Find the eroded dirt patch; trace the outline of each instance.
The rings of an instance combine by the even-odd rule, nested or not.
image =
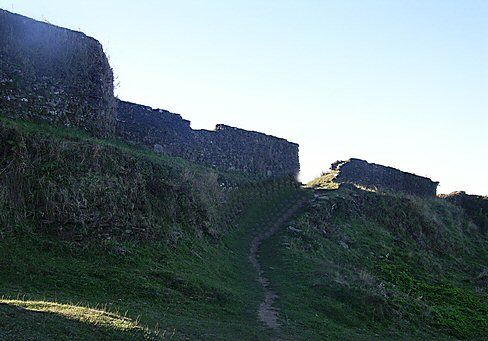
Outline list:
[[[279,322],[279,313],[278,309],[274,308],[273,304],[278,297],[275,291],[273,290],[269,280],[264,274],[261,263],[258,259],[259,248],[263,241],[271,237],[285,222],[291,218],[304,203],[304,199],[302,199],[289,209],[269,228],[256,236],[253,240],[251,244],[249,258],[257,273],[258,282],[263,286],[265,293],[265,297],[258,310],[258,317],[269,329],[278,329],[280,325]]]

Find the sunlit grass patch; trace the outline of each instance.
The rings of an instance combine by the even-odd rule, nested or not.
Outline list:
[[[98,309],[87,307],[80,305],[64,304],[46,301],[38,301],[11,299],[0,299],[0,304],[4,304],[23,308],[31,311],[51,313],[61,315],[69,319],[94,325],[107,327],[122,331],[142,331],[146,329],[139,325],[138,322],[124,316],[102,309]]]
[[[325,172],[319,177],[311,181],[306,184],[306,187],[320,189],[338,189],[339,187],[339,183],[335,181],[336,178],[339,173],[338,171],[333,170],[331,171]]]

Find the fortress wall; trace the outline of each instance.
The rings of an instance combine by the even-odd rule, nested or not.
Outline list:
[[[158,152],[180,157],[224,170],[235,170],[270,177],[297,175],[299,170],[298,145],[283,139],[256,132],[236,128],[224,125],[217,125],[215,130],[192,130],[189,121],[182,119],[180,115],[174,114],[167,111],[121,101],[117,101],[117,117],[116,132],[118,136],[133,143],[147,146]]]
[[[62,28],[8,12],[0,9],[0,114],[16,117],[46,121],[81,128],[97,136],[109,136],[113,131],[114,126],[113,93],[113,74],[107,59],[99,42],[82,33]]]
[[[0,114],[5,116],[52,123],[82,129],[98,137],[108,137],[115,136],[127,142],[151,148],[158,152],[180,157],[225,170],[233,170],[271,177],[297,174],[299,169],[298,145],[272,136],[222,125],[218,125],[214,131],[198,130],[191,129],[190,122],[171,112],[115,99],[113,92],[113,74],[107,59],[99,42],[83,33],[62,28],[5,11],[0,9]]]
[[[338,172],[335,181],[342,183],[350,183],[370,188],[376,188],[382,190],[392,190],[422,196],[435,196],[439,182],[435,182],[428,178],[401,171],[397,169],[368,162],[363,160],[352,158],[346,161],[337,161],[331,165],[331,169]]]

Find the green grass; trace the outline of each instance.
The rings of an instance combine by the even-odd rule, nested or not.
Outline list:
[[[0,126],[0,236],[21,229],[34,229],[72,240],[81,240],[89,238],[148,239],[165,239],[171,242],[184,230],[215,237],[225,232],[226,226],[243,206],[246,193],[253,195],[257,187],[287,186],[286,181],[265,180],[248,174],[223,172],[186,161],[181,159],[159,154],[114,140],[103,140],[90,137],[81,131],[24,121],[13,121],[2,117]]]
[[[257,308],[263,294],[248,259],[249,246],[254,234],[268,224],[297,199],[297,183],[290,179],[266,180],[240,173],[223,172],[112,140],[97,139],[77,130],[24,121],[16,121],[0,118],[0,137],[5,148],[0,149],[2,159],[0,201],[0,289],[3,338],[48,339],[54,337],[76,339],[90,339],[92,334],[99,339],[136,339],[159,338],[192,339],[231,339],[238,335],[246,339],[262,338],[269,334],[257,321]],[[230,184],[230,188],[221,188],[222,181]],[[121,329],[125,323],[134,328]]]
[[[484,339],[488,334],[487,254],[488,244],[486,233],[470,221],[464,210],[441,199],[424,199],[403,195],[344,188],[320,192],[291,223],[293,230],[283,226],[278,233],[263,243],[260,254],[266,273],[279,297],[275,304],[279,308],[282,326],[279,332],[268,331],[257,319],[257,310],[264,293],[248,258],[250,243],[256,234],[266,229],[304,195],[312,196],[312,189],[300,189],[292,179],[266,180],[239,173],[223,172],[112,140],[99,140],[77,130],[0,118],[1,159],[0,186],[0,339],[132,340],[145,339],[257,340],[390,339]],[[476,211],[476,217],[485,219],[484,211]]]
[[[265,263],[271,280],[275,285],[279,298],[277,305],[281,310],[285,334],[291,339],[317,340],[324,339],[416,339],[482,339],[488,335],[488,296],[482,275],[488,263],[488,242],[480,230],[466,220],[461,210],[439,199],[423,199],[405,196],[357,191],[338,190],[324,193],[292,224],[302,232],[284,229],[264,244]]]
[[[66,304],[77,302],[83,306],[102,305],[111,311],[127,312],[128,321],[136,321],[149,333],[130,333],[130,338],[145,338],[157,335],[173,335],[177,339],[230,339],[239,335],[244,339],[265,338],[268,333],[257,321],[257,308],[263,295],[247,257],[252,236],[295,200],[296,190],[285,189],[254,200],[243,215],[238,225],[219,241],[214,241],[189,235],[185,236],[177,247],[173,247],[164,242],[143,244],[130,242],[86,243],[82,246],[36,234],[21,236],[10,236],[0,242],[0,272],[0,294],[12,298],[23,296],[27,303],[17,304],[27,306],[29,301],[56,302]],[[79,328],[63,314],[56,314],[60,317],[53,322],[58,330]],[[25,314],[8,316],[4,321],[9,327],[27,323]],[[44,336],[44,330],[31,325],[33,336]],[[122,330],[108,326],[103,326],[100,336],[109,328],[120,334]],[[14,336],[21,336],[20,332],[13,329]],[[81,339],[88,338],[88,334],[79,334]],[[41,306],[39,310],[46,312]]]
[[[62,339],[66,340],[94,338],[99,339],[109,339],[128,340],[137,338],[146,339],[163,335],[155,331],[151,332],[140,326],[137,322],[121,315],[102,310],[71,304],[62,304],[51,302],[0,299],[0,339],[5,340],[32,339],[41,340]]]
[[[130,144],[115,138],[106,139],[98,138],[80,129],[50,124],[42,121],[35,122],[26,120],[17,119],[13,119],[0,115],[0,122],[7,127],[18,129],[25,133],[46,136],[67,141],[82,142],[115,148],[129,154],[154,162],[178,168],[180,170],[187,169],[191,169],[196,172],[208,172],[209,168],[182,158],[154,152],[146,147]],[[264,178],[246,173],[237,171],[224,171],[217,169],[212,169],[212,171],[226,178],[230,178],[239,183],[253,183],[263,181]]]

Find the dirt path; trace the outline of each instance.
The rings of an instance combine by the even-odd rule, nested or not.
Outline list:
[[[259,250],[259,248],[263,241],[271,237],[286,221],[290,219],[303,204],[305,200],[302,199],[284,213],[270,228],[256,236],[251,243],[249,258],[258,275],[258,280],[263,287],[265,292],[265,300],[259,305],[258,314],[259,320],[263,322],[269,329],[279,329],[279,324],[278,319],[279,313],[277,309],[272,306],[275,301],[278,297],[271,287],[269,280],[265,276],[263,272],[262,266],[257,257]]]

